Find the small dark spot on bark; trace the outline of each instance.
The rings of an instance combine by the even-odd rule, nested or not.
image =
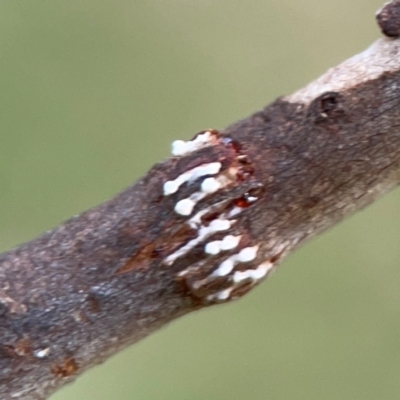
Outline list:
[[[277,254],[276,254],[270,258],[270,262],[273,264],[274,264],[281,258],[283,254],[286,249],[285,247],[284,249]]]
[[[51,368],[51,372],[54,376],[62,378],[68,377],[72,375],[78,370],[78,366],[75,360],[71,357],[66,357],[61,364],[57,364],[55,365]]]
[[[244,196],[243,197],[236,199],[233,202],[235,206],[242,208],[246,208],[250,206],[251,204]]]
[[[154,259],[161,258],[162,256],[162,251],[160,249],[156,248],[154,248],[150,256],[150,257]]]
[[[280,256],[280,254],[278,255],[274,255],[276,256],[271,257],[270,262],[273,263],[274,263],[279,260]]]
[[[338,102],[336,93],[329,93],[324,95],[323,95],[321,99],[320,100],[320,104],[321,112],[329,114],[330,113],[337,108]]]
[[[332,123],[344,116],[344,111],[342,107],[341,101],[342,101],[340,94],[336,92],[326,92],[314,100],[311,104],[309,108],[309,114],[316,124],[320,124],[328,122]]]
[[[100,312],[100,303],[97,297],[93,294],[89,294],[87,298],[87,301],[88,309],[91,313],[95,313],[96,314]]]
[[[253,204],[262,196],[265,190],[264,186],[258,185],[252,188],[251,188],[244,194],[240,197],[237,198],[232,201],[232,204],[237,207],[244,208],[250,207]]]
[[[316,196],[312,196],[305,201],[304,208],[309,209],[315,207],[319,203],[321,199],[320,198]]]
[[[395,0],[385,5],[379,10],[376,16],[377,21],[382,33],[388,37],[394,38],[398,38],[400,35],[400,0]]]

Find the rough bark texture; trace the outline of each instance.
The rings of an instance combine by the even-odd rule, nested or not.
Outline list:
[[[264,109],[220,132],[212,131],[203,132],[187,144],[180,143],[181,154],[153,167],[144,178],[108,202],[71,219],[55,229],[34,240],[0,256],[0,399],[43,399],[83,371],[176,318],[194,310],[240,297],[277,266],[281,259],[301,243],[373,201],[399,183],[400,174],[400,40],[380,39],[364,53],[329,71],[326,75],[292,96],[279,99]]]

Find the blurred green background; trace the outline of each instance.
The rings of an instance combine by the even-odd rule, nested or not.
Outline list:
[[[373,18],[381,0],[67,0],[1,0],[0,5],[0,246],[2,251],[34,237],[67,218],[105,200],[145,173],[152,164],[168,156],[172,139],[188,138],[203,128],[221,128],[253,112],[280,95],[293,92],[340,61],[364,49],[380,35]],[[270,279],[241,301],[187,316],[94,369],[53,396],[51,400],[146,400],[171,399],[175,400],[400,399],[400,192],[395,192],[321,236],[290,257]]]

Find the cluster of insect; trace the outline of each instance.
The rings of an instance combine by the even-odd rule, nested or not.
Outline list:
[[[163,188],[163,196],[172,196],[178,194],[181,189],[195,183],[196,190],[186,197],[175,202],[174,211],[179,217],[185,218],[184,223],[196,232],[196,237],[189,240],[171,254],[164,259],[164,264],[171,265],[188,255],[195,248],[203,246],[204,256],[202,262],[196,266],[191,265],[179,273],[179,278],[184,279],[192,294],[207,303],[223,302],[239,297],[261,280],[272,270],[274,264],[270,261],[256,263],[259,256],[259,245],[249,246],[248,239],[243,241],[243,236],[237,228],[237,222],[235,218],[247,208],[258,201],[258,197],[248,192],[226,206],[223,201],[217,202],[195,212],[200,200],[207,199],[238,182],[240,174],[238,166],[233,163],[224,168],[222,162],[216,161],[203,164],[184,172],[175,178],[164,183]],[[223,140],[218,131],[208,130],[199,134],[193,139],[187,142],[179,140],[172,142],[172,155],[176,157],[183,157],[206,147],[221,144]],[[204,276],[201,265],[213,263],[215,258],[215,268]],[[213,215],[212,219],[203,218],[208,215]],[[238,159],[247,157],[244,155],[238,155]],[[217,235],[218,239],[212,237]]]

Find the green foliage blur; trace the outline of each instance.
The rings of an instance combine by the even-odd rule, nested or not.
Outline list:
[[[360,51],[381,35],[373,19],[381,0],[4,0],[0,1],[0,246],[2,251],[34,237],[69,217],[109,198],[145,173],[154,163],[168,157],[171,140],[189,138],[198,131],[209,127],[222,128],[258,109],[282,94],[290,94],[344,59]],[[288,258],[270,279],[240,301],[187,316],[94,369],[53,396],[50,400],[228,400],[349,399],[378,400],[399,399],[400,387],[400,192],[395,192],[316,239]]]

